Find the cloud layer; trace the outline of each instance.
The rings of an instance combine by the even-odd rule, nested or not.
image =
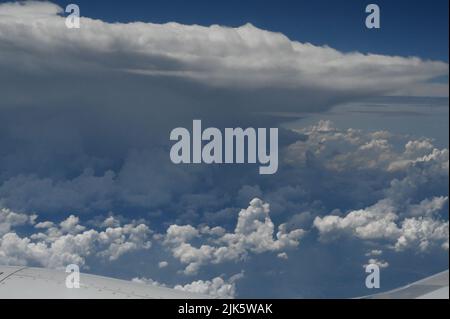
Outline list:
[[[375,263],[397,274],[424,259],[433,263],[448,254],[448,147],[437,147],[435,141],[417,130],[416,136],[400,135],[384,129],[369,132],[351,128],[339,129],[327,120],[292,131],[280,128],[280,167],[277,174],[266,179],[245,166],[176,166],[170,163],[168,138],[171,128],[192,125],[192,119],[201,119],[207,126],[228,127],[278,127],[285,110],[302,116],[307,112],[324,112],[336,104],[389,94],[428,95],[448,95],[448,87],[433,82],[434,78],[448,75],[448,63],[417,58],[340,52],[333,49],[290,40],[282,34],[259,29],[249,24],[237,27],[142,23],[110,23],[83,17],[79,31],[66,29],[60,6],[46,2],[0,3],[0,119],[0,263],[62,267],[69,263],[77,263],[86,268],[117,271],[125,278],[153,278],[171,287],[226,297],[267,293],[301,296],[326,295],[331,286],[339,287],[341,278],[351,278],[357,287],[362,264]],[[341,265],[337,275],[330,273],[327,263]],[[324,273],[330,278],[326,289],[316,283],[324,281]],[[245,278],[232,276],[245,270]],[[422,272],[433,269],[429,264]],[[272,289],[260,289],[265,284]]]
[[[0,213],[0,234],[0,263],[8,265],[37,265],[50,268],[64,268],[69,264],[85,265],[86,258],[90,256],[97,256],[112,261],[116,260],[123,255],[132,251],[149,249],[152,245],[148,238],[151,233],[150,229],[144,224],[129,224],[113,227],[105,227],[101,230],[89,229],[79,224],[79,218],[72,215],[58,224],[48,221],[35,223],[36,216],[30,217],[22,213],[17,213],[2,209]],[[13,228],[27,224],[33,224],[33,230],[30,236],[19,236]]]

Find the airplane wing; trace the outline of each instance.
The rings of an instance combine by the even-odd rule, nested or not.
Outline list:
[[[98,276],[80,273],[80,288],[74,288],[70,289],[66,287],[66,276],[69,274],[60,270],[52,270],[39,268],[0,266],[0,299],[210,299],[210,296],[186,292],[178,290],[110,278]]]
[[[403,287],[399,288],[386,292],[363,297],[360,299],[449,299],[449,271],[447,270],[432,276],[410,284]]]
[[[69,289],[65,285],[67,273],[62,271],[38,268],[4,266],[0,266],[0,299],[142,299],[210,299],[210,296],[186,292],[177,290],[99,276],[86,274],[80,274],[80,288]],[[435,275],[397,289],[386,292],[363,297],[360,299],[449,299],[449,272],[448,270]]]

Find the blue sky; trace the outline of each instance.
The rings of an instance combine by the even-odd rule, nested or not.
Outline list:
[[[364,25],[366,15],[364,6],[373,2],[358,0],[348,1],[340,0],[336,1],[324,0],[313,1],[295,0],[259,1],[255,0],[241,1],[236,0],[218,1],[195,0],[191,1],[175,0],[162,0],[98,1],[80,0],[75,2],[81,7],[82,15],[101,19],[112,22],[146,21],[155,23],[176,22],[187,24],[239,26],[249,22],[260,28],[284,33],[292,39],[319,45],[327,45],[343,51],[355,51],[407,56],[412,55],[428,59],[436,59],[448,61],[448,18],[449,2],[445,0],[436,0],[431,2],[399,0],[393,1],[386,0],[372,1],[380,6],[382,26],[380,30],[367,30]],[[56,3],[64,6],[75,1],[58,1]]]
[[[383,291],[448,268],[448,87],[440,83],[448,80],[448,1],[377,1],[381,8],[381,30],[365,29],[363,1],[239,1],[130,1],[124,2],[78,1],[84,18],[80,29],[68,29],[58,6],[50,3],[0,4],[0,154],[0,263],[58,268],[77,262],[86,272],[175,286],[211,288],[214,293],[226,291],[226,297],[350,297],[369,294],[364,284],[364,264],[375,263],[382,267]],[[259,175],[256,165],[175,165],[170,159],[170,131],[176,127],[191,128],[193,119],[200,119],[206,127],[279,127],[279,171],[273,175]],[[379,53],[375,55],[357,54],[353,51]],[[159,24],[174,21],[180,24]],[[57,2],[63,7],[69,2]]]

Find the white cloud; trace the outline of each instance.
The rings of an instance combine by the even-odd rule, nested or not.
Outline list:
[[[319,161],[329,170],[338,171],[345,171],[370,169],[393,173],[407,170],[415,166],[429,165],[434,172],[444,174],[448,171],[448,149],[437,149],[429,139],[423,138],[415,140],[407,140],[403,150],[398,150],[395,145],[402,136],[394,135],[385,131],[378,131],[369,133],[356,129],[336,129],[331,121],[321,120],[317,124],[298,131],[308,136],[307,140],[300,140],[288,146],[284,160],[291,165],[304,166],[308,156],[313,156],[314,160]]]
[[[199,231],[194,227],[190,225],[178,226],[180,225],[170,225],[166,232],[165,241],[167,243],[175,244],[182,243],[192,240],[194,238],[199,236]]]
[[[195,281],[189,284],[183,285],[176,285],[175,288],[179,290],[208,295],[219,298],[227,299],[231,299],[235,297],[236,293],[236,281],[242,278],[243,273],[232,276],[229,280],[225,280],[221,277],[217,277],[211,280],[201,280]]]
[[[101,224],[101,226],[106,227],[116,227],[121,225],[120,221],[113,216],[108,216]]]
[[[426,217],[421,217],[417,218],[407,218],[402,222],[401,235],[397,240],[395,244],[395,249],[400,251],[408,248],[415,247],[419,248],[419,250],[424,251],[428,250],[432,246],[437,243],[439,243],[443,249],[448,250],[449,244],[449,222],[447,221],[436,220]]]
[[[283,253],[279,253],[277,256],[278,258],[287,260],[288,258],[288,254],[285,252],[281,252]]]
[[[400,237],[400,230],[397,226],[396,221],[398,217],[394,208],[389,200],[382,200],[376,204],[361,210],[351,211],[344,217],[328,215],[322,218],[317,216],[314,221],[314,226],[318,229],[322,239],[327,240],[345,234],[363,239],[378,239],[382,238],[389,239],[394,239]]]
[[[41,222],[37,223],[34,227],[38,229],[47,229],[53,227],[54,227],[54,223],[49,221],[44,221],[46,222]]]
[[[210,296],[213,297],[227,299],[233,299],[236,295],[236,283],[239,279],[243,278],[244,274],[240,273],[230,277],[228,280],[224,279],[221,277],[216,277],[210,280],[198,280],[182,285],[183,284],[175,285],[173,288],[178,290]],[[167,284],[161,283],[150,278],[142,277],[137,277],[132,279],[132,281],[138,283],[151,285],[159,287],[169,287]]]
[[[89,229],[79,224],[79,218],[71,215],[57,226],[52,222],[46,221],[37,223],[34,228],[40,231],[32,234],[28,237],[21,237],[14,231],[13,226],[23,225],[30,222],[34,224],[35,216],[30,217],[24,214],[18,214],[2,208],[0,212],[0,229],[4,233],[0,233],[0,263],[16,265],[38,265],[51,268],[64,267],[68,264],[73,263],[83,266],[87,256],[97,256],[106,258],[110,260],[115,260],[128,252],[149,249],[152,243],[146,239],[152,233],[145,224],[128,224],[121,227],[109,227],[103,230]]]
[[[137,283],[150,285],[158,287],[167,287],[167,285],[154,280],[150,278],[142,277],[136,277],[131,280],[131,281]]]
[[[432,216],[440,212],[448,203],[448,196],[440,196],[438,197],[434,197],[430,199],[425,199],[418,204],[409,205],[407,213],[410,216]]]
[[[445,193],[444,187],[448,182],[449,164],[448,149],[436,149],[430,139],[407,140],[403,150],[394,147],[393,141],[401,141],[400,137],[384,131],[367,134],[359,130],[341,130],[334,128],[331,122],[321,120],[318,124],[300,131],[308,136],[308,140],[296,142],[288,148],[288,161],[294,165],[303,165],[308,160],[303,154],[312,154],[315,163],[320,163],[328,170],[337,172],[374,171],[392,179],[380,194],[384,196],[373,204],[362,209],[350,210],[344,214],[339,211],[326,216],[315,216],[314,227],[319,231],[320,239],[326,241],[342,236],[354,237],[369,241],[384,241],[390,243],[390,247],[398,251],[410,248],[418,248],[423,252],[436,245],[441,245],[445,250],[448,245],[448,222],[445,214],[448,209],[448,196],[433,196],[422,199],[430,189],[440,188],[436,192]]]
[[[393,206],[391,201],[385,199],[370,207],[360,210],[350,212],[343,217],[330,215],[323,217],[316,217],[314,221],[314,225],[318,230],[322,240],[327,241],[344,235],[356,237],[365,240],[386,240],[394,244],[390,247],[400,251],[411,248],[417,248],[421,251],[425,251],[437,244],[442,246],[444,249],[448,249],[449,231],[449,222],[438,218],[436,219],[426,216],[430,213],[422,210],[423,216],[410,218],[405,218],[399,221],[400,218],[397,212],[397,208]],[[426,200],[426,205],[430,202]]]
[[[383,251],[381,250],[374,249],[376,250],[372,250],[367,253],[366,254],[367,257],[375,256],[379,256],[382,255]]]
[[[64,233],[76,234],[81,232],[86,229],[85,228],[84,226],[80,225],[79,224],[79,218],[71,214],[68,218],[60,223],[60,230]]]
[[[249,24],[236,28],[231,28],[215,25],[207,27],[174,23],[161,24],[143,23],[109,23],[84,17],[81,20],[82,27],[75,32],[64,27],[64,18],[58,15],[63,9],[51,3],[32,2],[21,4],[0,4],[0,44],[7,43],[10,50],[0,50],[5,65],[13,65],[32,72],[53,67],[69,69],[73,68],[90,69],[114,68],[118,71],[152,75],[162,75],[194,79],[210,85],[228,86],[302,88],[318,89],[332,88],[336,91],[357,91],[363,93],[396,92],[404,89],[434,85],[425,82],[431,78],[448,74],[448,64],[441,62],[426,61],[412,57],[385,56],[375,54],[343,53],[326,46],[320,46],[292,41],[282,34],[259,29]],[[52,54],[51,64],[43,61],[40,57]],[[29,63],[22,63],[25,55]],[[84,57],[91,57],[87,63]]]
[[[17,226],[29,224],[33,224],[37,216],[35,215],[29,215],[21,213],[17,213],[9,209],[5,208],[0,208],[0,236],[4,235],[10,231],[12,227]]]
[[[363,268],[365,268],[369,265],[373,265],[372,264],[376,265],[381,269],[389,267],[389,263],[385,261],[376,259],[377,258],[370,258],[367,264],[363,265]]]
[[[7,18],[14,15],[17,19],[28,20],[31,18],[38,17],[44,18],[50,15],[54,15],[61,14],[63,10],[58,6],[49,2],[31,1],[22,1],[18,2],[12,2],[2,3],[0,13],[2,16],[2,18]],[[17,14],[20,13],[20,15]]]
[[[406,202],[419,196],[426,189],[438,187],[445,187],[443,185],[448,184],[449,170],[449,149],[438,149],[434,148],[429,154],[410,161],[402,168],[407,174],[402,178],[396,178],[391,181],[390,186],[386,191],[387,195],[398,202]]]
[[[107,249],[98,253],[102,256],[106,256],[111,260],[116,260],[122,255],[131,251],[142,249],[149,249],[151,246],[151,242],[146,239],[151,233],[151,232],[147,225],[141,224],[136,225],[128,224],[122,227],[108,228],[106,230],[99,233],[99,242],[103,245],[109,245]]]
[[[184,272],[190,275],[197,273],[200,267],[207,264],[217,264],[229,261],[234,261],[241,260],[246,257],[251,253],[259,254],[266,252],[277,252],[297,246],[301,237],[306,233],[301,229],[295,229],[288,232],[286,224],[280,224],[275,236],[275,226],[269,216],[270,208],[268,204],[255,197],[250,203],[249,207],[240,211],[236,227],[234,233],[226,233],[224,229],[220,228],[210,228],[200,227],[201,231],[189,225],[184,226],[172,225],[168,228],[164,241],[164,244],[171,249],[173,256],[182,263],[187,265]],[[202,242],[196,247],[190,242],[194,238]]]

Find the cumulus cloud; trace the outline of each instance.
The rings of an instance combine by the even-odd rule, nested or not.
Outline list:
[[[322,218],[317,216],[314,221],[314,225],[318,230],[322,239],[327,239],[326,236],[333,238],[333,234],[339,236],[344,233],[364,239],[384,238],[389,239],[396,238],[399,236],[400,232],[395,222],[398,218],[397,214],[389,201],[385,200],[365,209],[350,212],[344,217],[330,215]]]
[[[297,166],[304,165],[309,158],[321,161],[325,168],[335,171],[378,169],[387,172],[393,172],[403,171],[425,162],[432,164],[436,163],[435,171],[440,170],[443,175],[448,168],[448,149],[438,149],[433,145],[431,140],[426,138],[420,138],[416,140],[407,140],[402,150],[396,147],[398,137],[387,131],[378,131],[367,133],[361,130],[351,128],[342,130],[334,127],[332,122],[327,120],[321,120],[317,124],[298,131],[308,137],[307,141],[300,140],[287,147],[285,161],[290,164]]]
[[[61,232],[64,233],[76,234],[81,232],[86,229],[85,228],[84,226],[80,225],[79,224],[79,219],[77,216],[71,215],[70,216],[59,224]]]
[[[139,250],[145,250],[151,248],[151,242],[147,239],[151,233],[150,229],[145,224],[128,224],[123,226],[111,227],[101,230],[89,229],[79,224],[79,218],[72,215],[57,225],[52,222],[47,221],[35,223],[36,216],[30,217],[28,215],[15,213],[2,208],[0,216],[0,230],[4,230],[0,237],[0,263],[15,265],[38,265],[51,268],[59,268],[74,263],[81,266],[85,265],[86,258],[90,256],[96,256],[105,258],[111,261],[116,260],[126,253]],[[20,237],[11,226],[27,224],[33,224],[37,231],[28,236]]]
[[[231,299],[235,297],[236,293],[236,281],[243,277],[243,273],[232,276],[229,280],[225,280],[221,277],[217,277],[210,280],[201,280],[195,281],[189,284],[183,285],[177,285],[174,287],[175,289],[189,292],[204,294],[223,299]]]
[[[100,225],[104,227],[116,227],[120,225],[121,224],[119,220],[113,216],[109,216],[103,221],[102,221]]]
[[[365,240],[386,240],[393,243],[393,248],[399,251],[411,248],[417,248],[422,251],[426,251],[431,246],[439,244],[445,249],[448,249],[449,227],[449,223],[441,218],[435,219],[427,216],[426,210],[424,216],[418,217],[405,218],[399,222],[398,209],[388,200],[382,200],[374,205],[361,210],[352,211],[343,217],[330,215],[323,217],[316,217],[314,221],[314,225],[318,230],[322,240],[326,241],[344,235],[353,236]]]
[[[413,204],[408,207],[407,216],[432,216],[438,213],[444,209],[448,203],[448,196],[440,196],[438,197],[434,197],[430,199],[425,199],[418,204]]]
[[[244,274],[240,273],[230,277],[229,279],[225,279],[222,277],[216,277],[210,280],[197,280],[190,283],[184,284],[179,284],[174,286],[173,288],[178,290],[206,295],[217,298],[226,299],[230,299],[235,298],[236,294],[236,283],[239,279],[243,278]],[[167,284],[161,283],[150,278],[141,277],[137,277],[132,279],[132,281],[138,283],[151,285],[159,287],[169,287]]]
[[[288,254],[285,252],[281,252],[283,253],[279,253],[277,256],[278,258],[283,259],[288,259]]]
[[[414,160],[407,164],[404,168],[407,174],[401,178],[396,178],[391,181],[390,186],[386,191],[386,195],[398,202],[408,201],[412,198],[416,198],[421,196],[421,193],[432,190],[436,192],[439,188],[443,192],[447,191],[448,196],[449,158],[449,149],[440,149],[434,148],[430,153]]]
[[[432,140],[424,138],[405,141],[403,149],[397,146],[402,139],[397,136],[385,131],[366,133],[360,130],[349,129],[345,130],[336,129],[330,121],[321,121],[317,124],[300,131],[308,136],[308,140],[295,142],[287,148],[286,160],[290,165],[301,168],[310,165],[350,178],[355,175],[355,183],[362,183],[363,187],[367,187],[368,183],[367,179],[361,179],[363,173],[373,177],[373,184],[381,175],[384,180],[377,189],[380,198],[373,204],[360,209],[350,209],[343,213],[339,209],[328,215],[314,217],[313,226],[318,230],[321,241],[328,241],[342,236],[355,237],[361,240],[387,242],[391,248],[399,251],[414,248],[425,251],[434,246],[439,245],[446,249],[448,245],[448,168],[449,163],[448,149],[438,149],[433,145]]]
[[[269,204],[264,202],[258,198],[254,198],[247,209],[242,209],[239,214],[237,224],[233,233],[226,232],[222,227],[205,227],[195,228],[190,225],[181,226],[177,225],[171,225],[167,230],[164,240],[164,244],[171,249],[173,256],[182,263],[187,265],[184,271],[188,275],[196,274],[200,267],[209,264],[218,264],[230,261],[236,261],[244,259],[251,253],[260,254],[266,252],[279,252],[299,245],[299,241],[306,231],[300,229],[296,229],[288,231],[286,224],[279,225],[275,236],[275,227],[269,215],[270,209]],[[200,241],[200,245],[193,245],[192,242],[195,238]]]
[[[369,259],[367,264],[363,265],[363,268],[365,268],[369,265],[373,265],[372,264],[376,265],[381,269],[389,267],[389,263],[385,261],[376,259],[377,258],[373,258]]]
[[[366,254],[367,257],[375,256],[379,256],[382,255],[383,251],[382,250],[374,249],[376,250],[372,250],[367,253]]]
[[[8,207],[12,205],[22,209],[26,209],[32,207],[46,212],[59,211],[61,208],[80,211],[84,210],[84,204],[89,201],[91,208],[104,209],[111,206],[111,199],[115,194],[114,180],[115,176],[113,172],[109,171],[102,176],[94,176],[93,170],[86,170],[72,180],[56,180],[46,177],[41,178],[35,175],[20,175],[12,177],[5,181],[0,185],[0,203]]]
[[[9,209],[5,208],[0,208],[0,236],[4,235],[10,231],[12,227],[29,224],[33,224],[37,216],[33,214],[17,213]]]
[[[426,251],[431,246],[437,243],[441,245],[442,248],[448,251],[449,243],[449,222],[447,221],[437,220],[424,217],[418,218],[407,218],[402,222],[401,229],[401,236],[397,240],[395,244],[395,250],[403,250],[412,247],[417,247],[421,251]]]
[[[350,198],[350,202],[359,202],[366,199],[366,206],[372,205],[383,198],[387,198],[392,201],[398,206],[406,206],[399,210],[401,214],[422,214],[418,212],[407,212],[407,209],[415,210],[423,206],[428,199],[433,201],[428,205],[446,205],[448,193],[448,173],[449,161],[447,148],[440,149],[433,145],[431,139],[395,134],[385,131],[366,132],[354,129],[336,129],[330,121],[321,121],[317,124],[298,131],[308,139],[296,141],[286,148],[283,158],[286,164],[295,169],[294,173],[307,169],[314,173],[298,175],[309,180],[315,178],[316,182],[327,189],[335,196]],[[419,201],[426,201],[417,207],[409,205]],[[310,189],[315,189],[313,184]]]
[[[137,283],[150,285],[158,287],[167,287],[167,285],[154,280],[150,278],[142,277],[135,277],[134,279],[133,277],[131,281]]]

